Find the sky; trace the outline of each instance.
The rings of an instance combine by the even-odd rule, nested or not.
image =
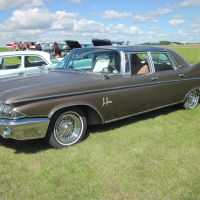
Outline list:
[[[65,43],[64,40],[76,40],[80,43],[91,44],[91,40],[94,38],[116,40],[125,42],[129,41],[130,45],[148,42],[154,42],[165,41],[187,43],[200,43],[200,0],[112,0],[26,0],[0,0],[0,46],[6,46],[7,43],[20,41],[25,42],[52,42]]]

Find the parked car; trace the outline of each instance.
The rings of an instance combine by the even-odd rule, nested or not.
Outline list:
[[[54,44],[50,42],[51,43],[47,43],[42,46],[42,51],[50,53],[52,52]]]
[[[61,52],[61,56],[64,57],[73,49],[76,48],[80,48],[85,47],[81,45],[78,41],[72,40],[65,40],[65,42],[67,46],[66,50],[62,51]]]
[[[66,44],[64,44],[58,43],[58,47],[60,51],[60,56],[63,57],[67,55],[67,53],[72,49]],[[42,51],[50,53],[53,51],[54,45],[53,43],[48,43],[42,47]]]
[[[93,47],[73,49],[56,67],[48,73],[35,76],[25,77],[17,80],[1,81],[0,94],[0,132],[4,138],[12,138],[17,140],[21,140],[39,138],[44,138],[49,145],[55,148],[61,148],[76,144],[84,138],[88,125],[101,124],[108,123],[143,113],[168,106],[178,104],[185,109],[193,109],[198,105],[199,99],[200,77],[200,62],[191,66],[179,55],[173,51],[168,49],[148,46],[103,46],[101,47]]]
[[[66,42],[68,49],[67,47],[65,51],[61,51],[61,56],[63,57],[67,55],[72,49],[79,48],[90,47],[95,45],[91,44],[81,44],[77,41],[73,40],[68,40],[64,41]]]
[[[94,46],[100,46],[115,45],[115,46],[118,45],[122,45],[122,42],[120,41],[112,41],[108,39],[101,39],[96,38],[92,39],[92,42]]]
[[[29,46],[30,44],[29,49],[31,50],[35,50],[36,42],[29,42]]]
[[[61,44],[59,43],[58,45],[60,52],[61,57],[64,57],[70,52],[71,48],[66,44]]]
[[[0,78],[4,78],[18,76],[23,76],[43,72],[41,68],[38,68],[44,65],[48,65],[45,70],[55,67],[55,64],[59,63],[59,60],[49,54],[45,52],[35,51],[9,51],[7,52],[1,52],[0,55]]]
[[[19,50],[19,46],[18,48],[19,44],[18,42],[13,42],[15,43],[7,43],[6,46],[9,47],[10,51]]]

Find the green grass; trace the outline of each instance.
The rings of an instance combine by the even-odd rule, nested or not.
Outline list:
[[[7,47],[0,47],[0,52],[10,51],[9,50],[9,48]]]
[[[1,182],[0,193],[1,198],[6,199],[111,199],[200,199],[200,161],[199,157],[200,151],[200,138],[199,134],[200,130],[199,122],[200,114],[200,106],[196,109],[188,111],[181,110],[176,107],[172,107],[153,112],[106,125],[91,126],[87,131],[91,134],[83,142],[71,147],[59,150],[51,149],[41,140],[20,141],[0,139],[0,165],[1,171],[0,178]]]
[[[195,64],[195,63],[200,62],[200,45],[196,47],[170,47],[169,48],[175,51],[181,55],[187,62]]]
[[[139,200],[196,200],[200,199],[200,128],[199,124],[200,114],[200,105],[195,109],[186,111],[174,106],[116,122],[104,125],[90,126],[88,129],[88,136],[85,140],[78,144],[67,148],[58,150],[49,148],[42,139],[26,141],[17,141],[9,139],[3,139],[0,135],[0,184],[0,199],[13,200],[39,199],[44,200],[58,199],[89,200],[120,200],[125,199],[130,200],[134,199]]]

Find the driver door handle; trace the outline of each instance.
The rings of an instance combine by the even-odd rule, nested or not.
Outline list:
[[[150,79],[153,81],[157,81],[159,79],[157,78],[159,77],[155,76]]]

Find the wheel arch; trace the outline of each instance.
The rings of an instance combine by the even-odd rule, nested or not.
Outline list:
[[[200,87],[194,87],[192,88],[186,93],[184,98],[181,102],[181,103],[185,102],[187,98],[190,93],[191,92],[195,90],[198,90],[199,96],[200,94]]]
[[[50,119],[59,112],[61,111],[65,111],[63,110],[71,108],[73,109],[74,108],[78,108],[82,110],[87,120],[87,124],[89,125],[102,124],[104,123],[103,117],[100,114],[94,107],[87,105],[70,105],[62,107],[61,107],[54,110],[50,113],[49,117]]]

